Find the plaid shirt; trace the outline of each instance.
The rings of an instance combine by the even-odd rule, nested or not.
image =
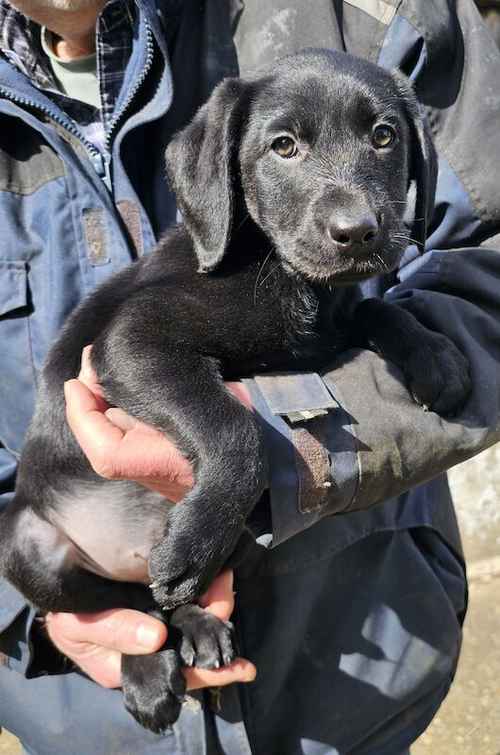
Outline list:
[[[67,96],[59,91],[53,75],[49,59],[42,48],[40,26],[25,16],[4,0],[0,0],[0,51],[11,63],[28,76],[32,83],[47,94],[79,127],[84,136],[101,148],[103,139],[98,136],[99,132],[104,135],[112,119],[115,107],[123,82],[123,74],[131,53],[135,5],[133,0],[108,0],[97,21],[96,36],[97,67],[101,100],[101,108],[96,108]]]

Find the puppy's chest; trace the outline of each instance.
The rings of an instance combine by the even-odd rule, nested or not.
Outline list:
[[[342,340],[340,330],[333,328],[325,316],[320,300],[312,288],[305,286],[298,287],[295,281],[277,279],[261,286],[258,290],[254,290],[245,308],[241,299],[237,304],[234,325],[234,338],[229,339],[222,347],[219,354],[224,377],[239,377],[269,370],[299,369],[305,366],[313,368],[324,362],[335,350],[336,340]]]

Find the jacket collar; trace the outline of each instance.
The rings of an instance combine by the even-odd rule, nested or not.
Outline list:
[[[49,62],[41,46],[40,31],[40,26],[24,15],[4,0],[0,0],[0,53],[14,66],[23,73],[40,88],[54,88],[54,83]]]
[[[17,69],[27,76],[34,85],[40,89],[57,89],[48,57],[44,51],[41,42],[40,26],[11,5],[7,0],[0,0],[0,53]],[[129,14],[132,21],[135,5],[133,0],[108,0],[101,14],[108,14],[107,25],[116,23],[118,14]]]

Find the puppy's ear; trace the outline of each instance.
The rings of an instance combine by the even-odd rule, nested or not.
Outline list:
[[[410,179],[415,185],[415,200],[412,235],[423,251],[434,205],[438,167],[437,154],[432,139],[429,127],[423,113],[422,108],[415,95],[410,82],[406,76],[396,69],[392,74],[399,92],[404,100],[408,123],[410,128],[411,149],[410,160]]]
[[[193,240],[201,272],[211,271],[218,265],[223,257],[230,238],[233,209],[234,170],[239,142],[240,123],[239,108],[244,89],[244,83],[237,79],[227,79],[218,85],[207,102],[197,113],[191,123],[173,138],[166,151],[167,176],[174,192],[186,226]]]

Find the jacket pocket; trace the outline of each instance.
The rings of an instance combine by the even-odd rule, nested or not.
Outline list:
[[[10,261],[2,260],[0,264],[0,348],[1,352],[0,373],[0,442],[18,458],[24,437],[33,411],[36,383],[30,333],[30,316],[33,310],[29,292],[27,264],[22,261]]]

